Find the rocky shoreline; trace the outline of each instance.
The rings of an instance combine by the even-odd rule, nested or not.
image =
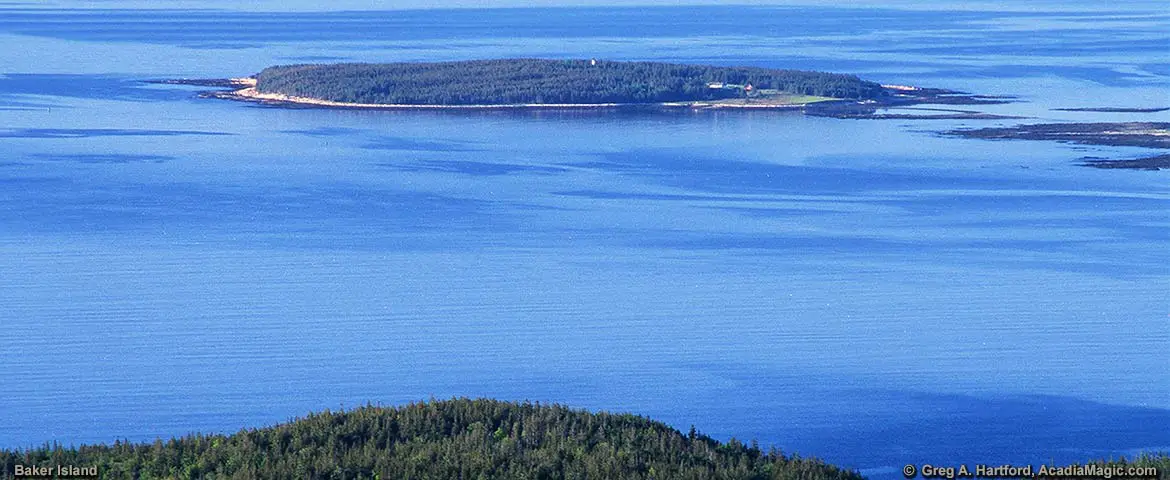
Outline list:
[[[805,115],[850,119],[1003,119],[1019,118],[965,110],[938,109],[941,113],[922,114],[878,113],[881,109],[900,108],[923,104],[958,105],[982,105],[1007,103],[1011,97],[986,96],[942,89],[899,86],[884,86],[889,95],[881,100],[854,101],[837,100],[808,103],[789,103],[770,101],[766,98],[756,98],[715,101],[644,103],[530,104],[440,105],[418,104],[369,104],[338,102],[306,97],[298,97],[257,91],[255,77],[221,79],[172,79],[151,81],[155,83],[210,87],[218,89],[199,93],[201,97],[247,102],[289,108],[320,108],[386,110],[584,110],[592,109],[629,110],[697,110],[722,109],[801,111]]]
[[[991,114],[969,110],[947,109],[933,109],[945,113],[921,114],[891,113],[878,113],[879,110],[911,107],[917,105],[989,105],[1010,103],[1015,97],[979,95],[958,91],[935,88],[885,86],[889,95],[880,101],[862,102],[842,101],[824,102],[807,106],[803,113],[814,116],[848,119],[923,119],[930,120],[953,119],[968,120],[1015,119],[1019,117]]]

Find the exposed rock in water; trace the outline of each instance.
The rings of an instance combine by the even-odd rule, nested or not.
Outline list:
[[[1170,107],[1152,108],[1137,108],[1115,107],[1082,107],[1080,108],[1055,108],[1054,111],[1092,112],[1115,113],[1155,113],[1170,110]]]
[[[1085,166],[1104,169],[1122,169],[1153,170],[1170,169],[1170,154],[1164,154],[1155,156],[1136,159],[1130,159],[1118,160],[1087,157],[1080,165]]]
[[[1118,122],[1116,123],[1066,123],[1022,125],[1011,127],[989,128],[949,131],[944,133],[968,138],[997,139],[1052,140],[1091,145],[1116,146],[1131,146],[1153,148],[1170,148],[1170,123],[1158,122]]]

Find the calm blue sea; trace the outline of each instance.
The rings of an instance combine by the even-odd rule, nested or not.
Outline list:
[[[464,396],[556,402],[583,408],[634,412],[721,438],[752,439],[889,478],[906,463],[1075,461],[1170,447],[1170,172],[1096,170],[1077,166],[1082,157],[1132,158],[1156,152],[1140,149],[946,138],[943,129],[1057,121],[1170,121],[1170,113],[1056,112],[1055,107],[1170,107],[1170,17],[1158,3],[933,4],[929,7],[733,6],[283,12],[244,11],[225,1],[200,10],[116,0],[83,8],[5,1],[0,11],[0,446],[139,440],[268,425],[321,409]],[[592,58],[712,63],[850,72],[885,83],[913,84],[1019,97],[1014,104],[977,107],[980,111],[1029,117],[1023,120],[841,120],[768,112],[603,113],[379,112],[275,108],[196,98],[197,88],[148,84],[151,78],[247,76],[271,64],[346,61],[419,61],[505,57]]]

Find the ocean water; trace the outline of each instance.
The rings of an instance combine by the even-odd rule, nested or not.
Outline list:
[[[1077,166],[1082,157],[1130,158],[1155,153],[1147,149],[959,139],[938,135],[947,129],[1057,121],[1170,121],[1170,113],[1067,112],[1054,107],[1170,107],[1170,17],[1155,4],[1042,3],[1028,10],[995,4],[884,8],[794,5],[249,12],[231,4],[161,9],[140,2],[108,1],[81,10],[66,4],[7,2],[0,10],[0,226],[0,379],[0,447],[138,440],[267,425],[320,409],[464,396],[556,402],[582,408],[633,412],[722,438],[751,439],[890,478],[906,463],[1075,461],[1170,447],[1170,182],[1167,172],[1098,170]],[[1021,120],[839,120],[770,112],[381,112],[275,108],[196,98],[197,88],[143,83],[158,78],[240,76],[281,63],[468,59],[505,57],[595,58],[770,66],[856,73],[869,79],[1018,97],[1012,104],[975,107],[982,111],[1028,117]]]

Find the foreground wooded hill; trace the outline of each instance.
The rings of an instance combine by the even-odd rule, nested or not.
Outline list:
[[[356,479],[361,478],[406,479],[860,479],[860,475],[811,459],[784,456],[775,451],[765,452],[732,439],[724,444],[693,432],[685,435],[667,425],[638,416],[588,412],[552,405],[463,399],[418,403],[396,408],[363,407],[348,412],[315,414],[286,424],[229,435],[196,435],[150,444],[116,443],[111,446],[84,446],[77,449],[46,447],[26,452],[0,451],[1,478],[12,473],[16,465],[54,465],[97,466],[102,478],[189,478]]]
[[[272,427],[242,431],[233,435],[191,435],[178,439],[139,444],[122,443],[74,448],[50,446],[24,451],[0,450],[0,479],[11,479],[17,465],[96,467],[100,478],[115,479],[458,479],[784,479],[789,480],[862,479],[857,472],[843,470],[815,459],[785,456],[774,450],[766,452],[733,439],[725,444],[693,431],[685,435],[664,424],[629,414],[592,413],[560,406],[483,400],[458,399],[417,403],[395,408],[365,407],[346,412],[325,412]],[[1159,454],[1134,459],[1094,462],[1099,465],[1155,466],[1163,479],[1170,473],[1170,456]]]
[[[886,94],[881,85],[843,74],[748,67],[725,67],[647,62],[624,62],[573,60],[505,59],[431,63],[346,64],[274,66],[263,70],[257,76],[257,91],[348,103],[431,105],[651,103],[718,100],[745,96],[750,91],[771,90],[787,94],[852,99],[878,98]]]

